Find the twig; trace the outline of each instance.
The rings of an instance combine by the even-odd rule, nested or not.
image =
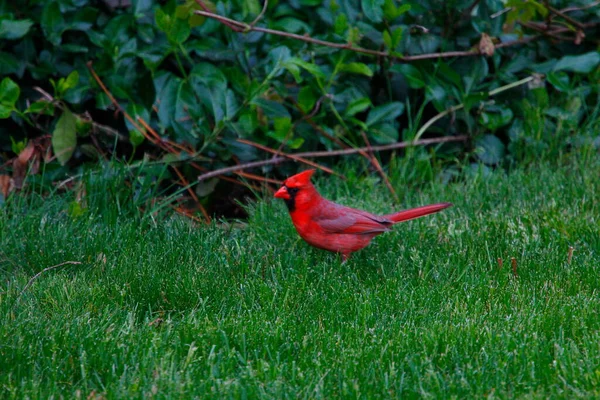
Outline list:
[[[585,29],[584,28],[584,25],[580,22],[565,14],[561,11],[556,9],[549,4],[547,2],[545,5],[548,10],[552,13],[556,15],[561,17],[567,21],[581,30]]]
[[[447,115],[464,108],[464,104],[460,104],[449,108],[449,109],[442,112],[433,117],[424,124],[417,132],[415,136],[414,140],[419,140],[420,138],[431,125],[440,119]],[[491,97],[497,94],[529,82],[534,79],[532,76],[528,77],[493,90],[488,93],[488,96]]]
[[[220,21],[223,23],[231,29],[237,32],[241,32],[244,30],[234,25],[224,21]],[[212,14],[208,6],[206,6],[202,0],[195,0],[197,4],[201,5],[200,6],[204,11]]]
[[[517,265],[517,261],[515,257],[511,257],[511,263],[513,276],[518,277]]]
[[[128,141],[129,139],[124,135],[108,126],[100,124],[92,120],[91,122],[93,127],[114,136],[118,138],[119,141]],[[55,105],[60,109],[65,109],[62,103],[55,100],[53,96],[41,88],[36,86],[32,88],[40,93],[44,98]]]
[[[286,153],[272,149],[266,146],[244,139],[237,139],[238,142],[255,147],[262,150],[270,153],[275,154],[276,157],[280,155],[282,156],[311,166],[322,170],[326,172],[334,175],[341,176],[334,171],[327,167],[318,164],[309,160],[307,160],[300,156]]]
[[[390,58],[405,62],[428,59],[447,58],[451,57],[479,55],[478,51],[474,50],[445,52],[424,54],[411,56],[401,56],[382,51],[368,49],[357,46],[354,46],[350,43],[335,43],[313,38],[309,36],[296,34],[288,32],[253,26],[207,11],[201,11],[197,10],[193,13],[217,20],[238,32],[247,32],[254,31],[261,32],[273,35],[282,36],[310,43],[333,48],[349,50],[365,54],[382,57]]]
[[[399,203],[399,198],[390,181],[388,176],[382,168],[378,160],[372,151],[372,147],[368,138],[364,131],[361,130],[361,134],[367,146],[368,150],[368,156],[367,158],[378,172],[381,176],[388,189],[394,198],[395,203]]]
[[[263,17],[267,9],[268,5],[268,0],[265,0],[261,11],[259,14],[250,24],[251,27],[254,27],[259,20]]]
[[[21,291],[17,297],[15,301],[19,299],[24,292],[32,285],[35,280],[45,272],[58,268],[62,266],[70,264],[71,265],[80,265],[81,263],[82,262],[74,261],[67,261],[62,263],[61,263],[44,269],[33,276],[24,287]]]
[[[228,173],[235,172],[246,169],[255,168],[267,165],[276,164],[289,160],[284,157],[277,157],[266,160],[247,163],[229,167],[223,168],[200,175],[197,179],[201,181],[224,174]]]
[[[588,9],[600,5],[600,0],[599,0],[584,6],[577,6],[569,7],[559,10],[563,13]]]
[[[322,127],[315,123],[312,119],[312,117],[305,113],[302,109],[297,101],[292,97],[288,99],[293,103],[296,108],[304,117],[296,122],[296,124],[304,120],[310,124],[312,128],[325,137],[339,146],[343,148],[349,148],[346,144],[336,137],[324,131]],[[314,107],[310,114],[311,115],[315,114],[319,111],[317,109],[316,113]],[[324,96],[320,97],[323,98]]]
[[[309,36],[296,34],[288,32],[259,27],[222,16],[209,11],[207,7],[203,6],[205,11],[196,10],[195,13],[209,18],[215,19],[237,32],[242,32],[246,33],[252,31],[262,32],[268,34],[286,37],[310,43],[333,48],[348,50],[369,55],[394,59],[401,62],[408,62],[420,60],[446,58],[482,55],[478,49],[462,51],[456,51],[431,53],[416,55],[407,55],[403,56],[383,51],[368,49],[359,46],[355,46],[350,43],[336,43],[313,38]],[[509,42],[499,44],[496,48],[501,48],[519,45],[539,39],[542,35],[537,35],[527,38],[523,38]],[[577,26],[582,29],[595,25],[595,23],[582,24],[565,15],[563,11],[555,10],[564,18],[577,22]],[[199,4],[203,4],[201,0],[196,0]]]
[[[210,223],[211,219],[206,210],[199,200],[197,196],[187,180],[177,167],[173,166],[172,168],[176,173],[181,181],[183,186],[186,187],[188,192],[192,198],[198,205],[206,221],[204,222],[209,223]]]
[[[281,185],[282,182],[280,180],[274,179],[269,178],[258,175],[253,174],[241,171],[238,171],[237,174],[242,177],[259,181],[266,183],[271,183],[277,185]],[[272,190],[271,186],[265,185],[268,189]]]
[[[215,170],[198,176],[200,181],[224,174],[252,168],[261,167],[267,165],[277,164],[291,160],[285,157],[277,157],[266,160],[247,163]],[[388,145],[373,146],[370,148],[374,151],[382,151],[408,147],[459,141],[464,141],[468,140],[468,136],[462,134],[461,136],[433,138],[429,139],[424,139],[417,141],[408,141],[396,143]],[[352,148],[332,151],[321,151],[298,153],[294,154],[299,157],[308,158],[329,157],[333,156],[355,154],[367,151],[369,148]]]

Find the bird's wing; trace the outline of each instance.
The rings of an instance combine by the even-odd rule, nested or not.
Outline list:
[[[318,217],[313,220],[327,233],[350,234],[360,234],[381,233],[389,230],[388,226],[393,222],[388,220],[371,214],[364,211],[354,209],[331,203],[331,205],[320,212]]]

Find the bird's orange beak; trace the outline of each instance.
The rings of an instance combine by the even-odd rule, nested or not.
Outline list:
[[[285,200],[289,200],[291,197],[288,192],[286,187],[284,186],[282,186],[274,195],[275,198],[280,198]]]

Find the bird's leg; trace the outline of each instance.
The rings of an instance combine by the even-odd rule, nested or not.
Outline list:
[[[349,259],[350,256],[350,253],[342,253],[342,264],[347,262],[346,261]]]

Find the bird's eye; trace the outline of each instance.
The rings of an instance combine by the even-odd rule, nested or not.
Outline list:
[[[289,188],[288,186],[287,190],[290,195],[293,196],[297,193],[299,189],[297,188]]]

